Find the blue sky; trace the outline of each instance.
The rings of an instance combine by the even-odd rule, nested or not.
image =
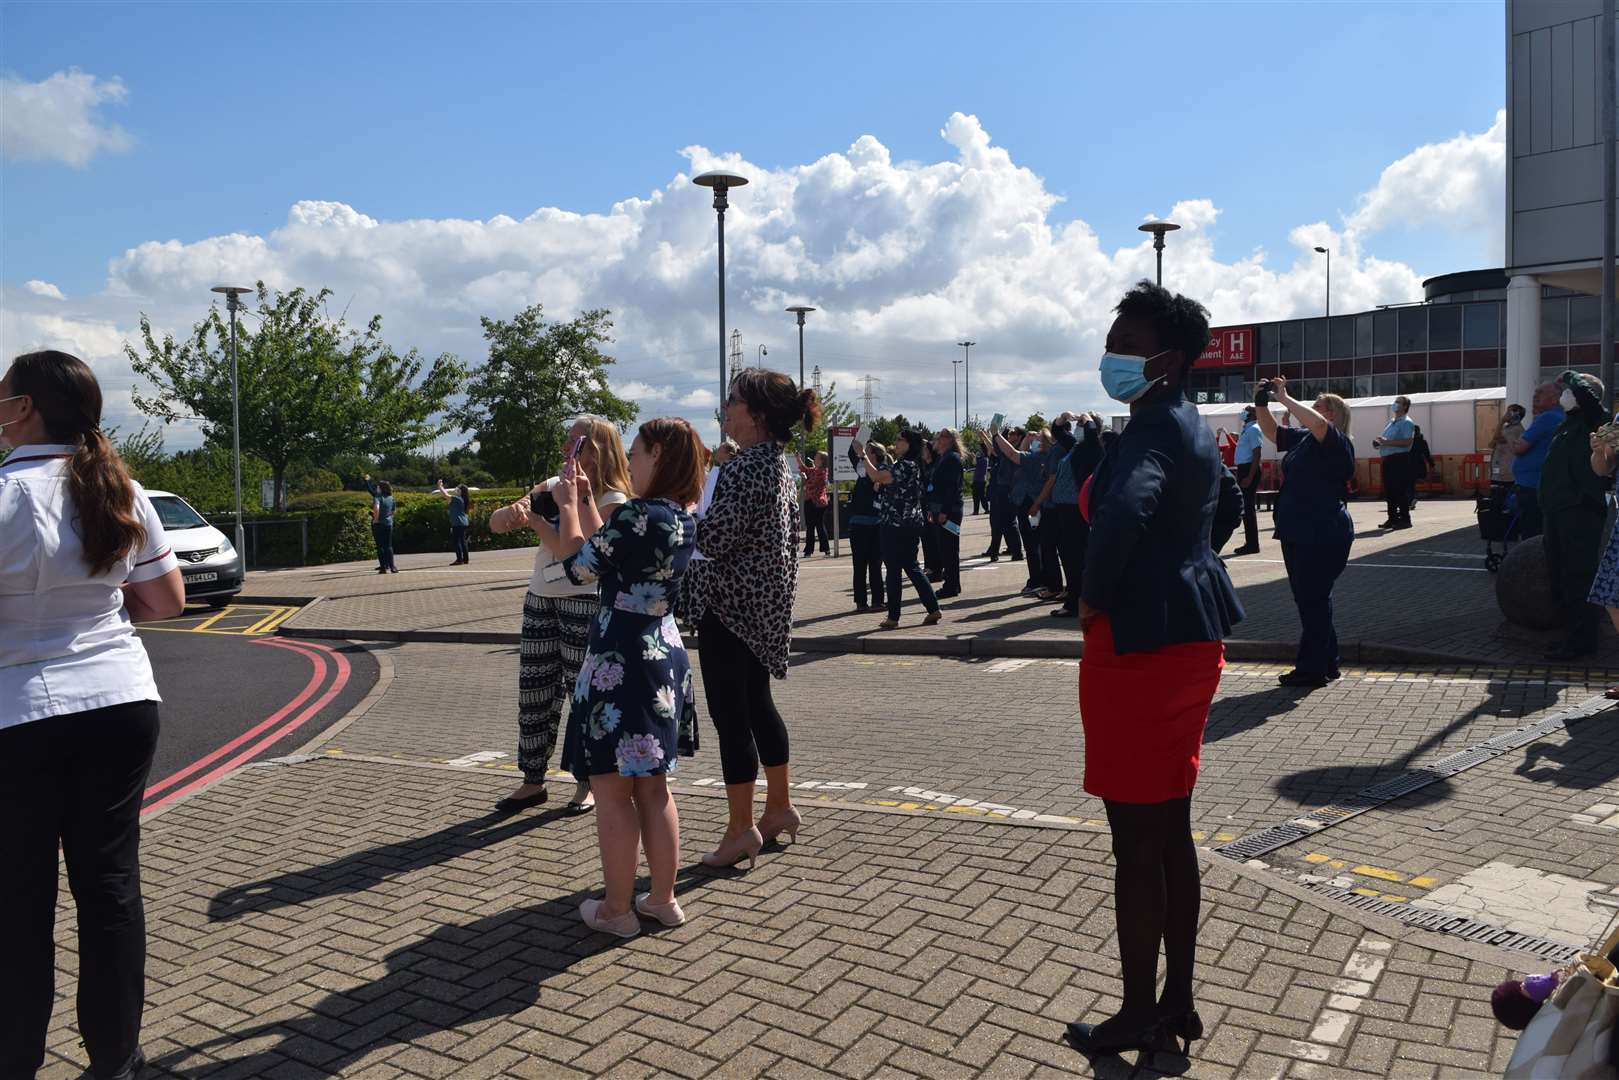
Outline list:
[[[71,69],[122,82],[126,99],[100,106],[98,118],[129,133],[129,149],[97,154],[83,169],[48,161],[6,160],[0,204],[0,262],[9,305],[25,280],[50,281],[72,300],[104,289],[110,259],[145,242],[273,233],[300,199],[339,202],[374,220],[523,218],[541,207],[604,215],[622,198],[651,196],[689,166],[680,149],[696,145],[773,170],[800,169],[871,134],[897,162],[938,163],[954,156],[939,134],[953,112],[973,115],[991,139],[1062,201],[1043,215],[1052,228],[1083,220],[1107,253],[1138,243],[1135,224],[1184,200],[1208,199],[1220,211],[1204,230],[1223,264],[1263,250],[1283,256],[1295,227],[1318,221],[1338,229],[1386,167],[1422,146],[1489,129],[1503,103],[1504,14],[1501,3],[1355,3],[394,5],[390,4],[6,4],[0,16],[0,70],[28,84]],[[1500,227],[1461,221],[1416,229],[1394,214],[1362,242],[1363,255],[1406,264],[1418,277],[1487,264],[1498,256]],[[104,303],[95,314],[124,328],[130,318]]]

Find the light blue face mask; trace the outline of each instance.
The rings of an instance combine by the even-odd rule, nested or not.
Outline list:
[[[1127,404],[1134,402],[1147,393],[1163,376],[1151,381],[1145,377],[1144,368],[1149,361],[1171,350],[1164,350],[1151,357],[1134,356],[1109,352],[1104,352],[1100,365],[1100,374],[1104,391],[1114,400]]]

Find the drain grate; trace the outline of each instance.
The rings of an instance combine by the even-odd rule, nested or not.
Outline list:
[[[1419,768],[1363,790],[1361,796],[1380,802],[1389,801],[1433,784],[1442,778],[1429,768]]]
[[[1283,824],[1249,836],[1215,849],[1217,854],[1238,861],[1246,861],[1293,843],[1314,831],[1292,824]]]
[[[1493,747],[1479,746],[1456,753],[1432,763],[1427,768],[1444,776],[1450,776],[1499,756],[1501,752]]]
[[[1568,963],[1575,959],[1582,950],[1577,946],[1535,935],[1514,931],[1449,912],[1416,908],[1409,904],[1364,896],[1336,886],[1306,883],[1305,888],[1356,909],[1396,919],[1406,925],[1498,947],[1528,952],[1553,963]]]

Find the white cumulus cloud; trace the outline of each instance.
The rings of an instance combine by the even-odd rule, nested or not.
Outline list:
[[[207,289],[221,281],[333,289],[332,308],[359,322],[379,312],[388,341],[428,352],[454,351],[475,364],[484,355],[478,315],[507,318],[522,306],[539,302],[553,319],[598,306],[613,310],[616,389],[641,403],[643,415],[681,411],[711,435],[719,381],[714,302],[715,223],[710,201],[689,177],[714,167],[742,173],[753,182],[733,195],[727,218],[728,328],[740,328],[746,363],[767,343],[766,364],[798,374],[797,331],[786,305],[811,304],[804,357],[847,400],[860,400],[860,377],[874,375],[877,408],[939,423],[952,419],[954,342],[973,337],[971,404],[976,415],[1104,406],[1094,367],[1115,301],[1132,282],[1153,273],[1151,237],[1136,233],[1126,246],[1107,248],[1083,215],[1059,225],[1050,219],[1059,199],[971,116],[956,112],[939,132],[945,152],[936,161],[898,161],[871,135],[809,162],[766,169],[740,155],[687,146],[685,167],[652,192],[626,196],[602,214],[547,207],[478,219],[382,220],[348,204],[308,199],[291,207],[282,226],[264,233],[147,241],[110,258],[106,290],[62,304],[25,290],[6,289],[0,341],[8,352],[56,332],[93,350],[99,371],[127,370],[115,344],[95,333],[102,326],[129,337],[143,311],[160,327],[183,333],[215,299]],[[1500,167],[1488,150],[1499,123],[1485,132],[1417,149],[1385,170],[1344,221],[1297,224],[1284,251],[1221,252],[1215,247],[1221,208],[1195,191],[1172,206],[1135,206],[1142,218],[1164,215],[1182,224],[1165,261],[1165,284],[1205,302],[1216,325],[1316,313],[1321,303],[1320,245],[1333,248],[1333,307],[1346,312],[1422,298],[1414,268],[1370,253],[1378,230],[1405,221],[1399,191],[1416,198],[1437,153],[1473,171],[1421,196],[1434,202],[1426,221],[1467,230],[1489,219]]]
[[[52,283],[37,279],[32,279],[24,283],[24,287],[34,295],[62,301],[65,297],[60,288]]]
[[[1501,109],[1488,129],[1479,133],[1461,133],[1447,140],[1421,146],[1383,169],[1376,185],[1361,196],[1358,206],[1345,223],[1350,232],[1368,234],[1395,225],[1500,230],[1504,221],[1506,113]]]
[[[9,75],[0,77],[0,145],[6,158],[17,161],[56,162],[83,169],[98,153],[125,151],[133,144],[133,138],[119,126],[105,121],[99,114],[103,104],[121,104],[128,98],[128,90],[119,78],[103,79],[76,69],[58,72],[41,81],[32,83]]]

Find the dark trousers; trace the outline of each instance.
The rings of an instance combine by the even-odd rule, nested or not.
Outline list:
[[[1048,508],[1046,512],[1052,515],[1057,538],[1057,553],[1066,582],[1066,591],[1065,607],[1077,612],[1079,597],[1082,587],[1082,576],[1088,537],[1088,526],[1076,505],[1059,504]]]
[[[959,505],[944,512],[951,526],[937,525],[938,551],[943,591],[957,594],[960,590],[960,526],[963,516],[963,508]]]
[[[887,589],[888,618],[896,621],[900,618],[901,601],[905,578],[909,577],[925,607],[930,613],[939,609],[933,588],[917,562],[917,549],[919,544],[921,528],[884,525],[880,528]]]
[[[868,582],[870,603],[879,605],[885,602],[879,529],[878,525],[865,524],[850,525],[850,543],[853,568],[853,583],[856,606],[863,607],[868,606]]]
[[[708,709],[719,739],[723,779],[726,784],[756,783],[760,763],[769,768],[789,763],[789,744],[786,726],[774,703],[770,688],[771,676],[749,647],[729,630],[717,615],[707,612],[700,622],[698,651]]]
[[[380,570],[394,570],[394,558],[392,533],[393,527],[391,522],[386,523],[376,522],[372,525],[373,536],[376,544]]]
[[[1244,527],[1244,549],[1259,550],[1259,539],[1257,496],[1259,483],[1256,476],[1250,485],[1250,478],[1260,467],[1256,464],[1240,464],[1237,470],[1237,478],[1241,487],[1244,501],[1243,519]]]
[[[999,551],[1003,538],[1009,556],[1015,559],[1022,559],[1022,547],[1016,525],[1016,512],[1010,498],[1010,489],[1005,487],[994,487],[990,509],[991,538],[988,552],[993,554]]]
[[[1039,563],[1042,583],[1049,592],[1061,592],[1064,586],[1063,570],[1059,557],[1057,525],[1052,506],[1046,504],[1041,511],[1039,524],[1036,531],[1038,537],[1040,553]]]
[[[1514,491],[1519,519],[1519,539],[1525,539],[1542,534],[1544,526],[1539,504],[1537,489],[1523,486],[1515,486]]]
[[[1016,510],[1016,525],[1026,557],[1028,574],[1027,585],[1033,586],[1042,584],[1043,580],[1040,545],[1035,525],[1030,520],[1029,510],[1032,500],[1025,500]]]
[[[1325,675],[1338,669],[1340,661],[1339,645],[1333,621],[1333,588],[1347,563],[1351,541],[1313,543],[1281,542],[1285,567],[1302,626],[1295,666],[1300,672],[1312,675]]]
[[[1543,541],[1554,599],[1566,618],[1567,645],[1584,650],[1596,648],[1603,608],[1586,601],[1599,564],[1605,515],[1602,511],[1576,507],[1548,512],[1544,516]]]
[[[981,481],[975,481],[972,485],[973,515],[979,515],[988,505],[985,484]]]
[[[817,537],[823,554],[829,554],[829,538],[826,523],[827,507],[821,506],[810,500],[804,500],[803,505],[803,514],[805,538],[804,555],[812,555]]]
[[[453,547],[457,560],[464,562],[469,561],[469,551],[467,539],[469,526],[451,525]]]
[[[940,535],[941,527],[932,520],[933,512],[927,512],[928,522],[923,528],[921,534],[921,543],[923,555],[923,568],[930,577],[942,575]]]
[[[1382,458],[1382,469],[1388,519],[1392,522],[1409,521],[1411,504],[1414,488],[1411,465],[1411,454],[1401,453]]]
[[[0,893],[0,922],[9,944],[4,978],[0,978],[0,1077],[30,1077],[41,1066],[54,999],[54,936],[58,883],[58,844],[65,860],[78,920],[77,1024],[94,1071],[109,1075],[127,1066],[137,1047],[144,1004],[145,923],[139,871],[139,811],[159,732],[158,704],[147,700],[0,728],[0,863],[8,877]]]
[[[1161,998],[1163,1013],[1177,1013],[1191,1009],[1201,897],[1199,865],[1191,830],[1190,797],[1145,805],[1105,801],[1115,859],[1114,904],[1122,974],[1122,1007],[1133,1016],[1150,1015],[1159,1008],[1157,974],[1160,944],[1165,956],[1165,980]]]

